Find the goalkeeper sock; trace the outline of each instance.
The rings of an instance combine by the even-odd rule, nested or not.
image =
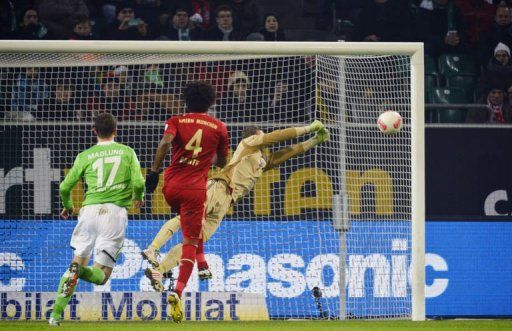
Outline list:
[[[181,297],[183,291],[189,279],[193,269],[195,261],[197,247],[194,245],[186,244],[182,246],[182,255],[179,268],[179,274],[177,283],[175,288],[175,292]]]
[[[164,246],[173,234],[177,232],[180,228],[180,220],[179,215],[166,222],[161,228],[155,237],[150,246],[157,251],[163,246]]]
[[[160,271],[162,273],[168,272],[169,271],[173,268],[179,264],[179,261],[182,255],[182,247],[183,245],[181,243],[176,245],[171,249],[160,263],[156,270]]]
[[[67,271],[66,271],[60,280],[57,292],[57,296],[54,303],[52,311],[51,316],[52,317],[57,320],[61,320],[62,318],[62,314],[70,300],[71,296],[69,296],[65,297],[61,296],[63,284],[68,280]]]
[[[105,273],[100,269],[96,267],[90,266],[86,266],[88,267],[83,267],[81,268],[79,278],[91,283],[98,285],[102,284],[105,278]]]
[[[203,240],[200,240],[196,252],[196,256],[197,266],[199,270],[208,269],[208,264],[205,258],[204,251],[204,245]]]

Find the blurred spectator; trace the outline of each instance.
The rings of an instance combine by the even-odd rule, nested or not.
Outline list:
[[[272,84],[268,84],[272,86],[267,95],[268,99],[261,103],[256,104],[258,108],[269,109],[260,113],[260,117],[256,119],[259,121],[296,122],[305,122],[309,120],[309,112],[299,106],[298,107],[299,101],[304,95],[297,95],[298,90],[293,90],[293,86],[288,83],[286,79],[278,79]]]
[[[512,84],[512,69],[511,52],[509,47],[502,43],[500,43],[495,47],[494,56],[489,61],[489,62],[483,71],[479,81],[479,85],[478,92],[479,96],[486,91],[488,91],[490,87],[498,87],[502,89],[505,89]]]
[[[12,38],[17,28],[17,23],[15,7],[15,2],[12,0],[0,0],[0,39],[8,39]]]
[[[482,34],[478,48],[479,59],[480,63],[485,64],[492,57],[494,48],[499,42],[506,44],[509,48],[512,47],[512,17],[510,8],[502,5],[497,7],[494,23],[486,33]]]
[[[355,0],[317,0],[317,13],[315,25],[317,29],[326,30],[332,28],[333,18],[337,21],[348,21],[352,24],[357,21],[362,5],[366,4],[367,1]]]
[[[31,39],[35,40],[48,39],[49,37],[48,30],[43,24],[39,22],[39,18],[38,13],[35,9],[28,9],[24,14],[17,32],[14,36],[17,39]]]
[[[433,3],[423,1],[420,7],[416,18],[417,30],[419,41],[424,42],[425,52],[434,58],[443,53],[461,53],[467,50],[465,34],[462,17],[457,7],[449,0],[434,0]]]
[[[121,85],[119,79],[115,77],[111,77],[107,76],[102,79],[101,88],[97,95],[89,98],[87,104],[87,110],[78,113],[79,117],[88,119],[92,118],[101,112],[108,112],[115,116],[119,120],[142,120],[142,115],[137,110],[134,103],[130,97],[125,95],[124,91],[121,89]]]
[[[233,25],[236,30],[241,31],[245,35],[258,30],[261,20],[259,7],[254,0],[225,0],[221,2],[231,8],[233,16]]]
[[[68,120],[76,118],[75,109],[77,104],[74,99],[74,89],[71,80],[67,79],[56,79],[52,84],[50,97],[46,100],[44,110],[37,115],[37,119],[47,119]]]
[[[153,64],[147,66],[144,72],[144,78],[143,76],[145,86],[151,89],[156,90],[162,91],[165,87],[164,80],[159,69],[159,65]]]
[[[402,41],[407,40],[406,33],[412,30],[406,25],[410,23],[408,6],[403,6],[404,2],[389,0],[374,0],[367,3],[363,8],[359,16],[359,19],[355,27],[354,36],[354,40],[359,41]]]
[[[496,8],[486,0],[454,0],[457,7],[458,7],[462,14],[466,29],[467,38],[470,45],[475,45],[479,42],[481,34],[489,29],[493,23]]]
[[[346,20],[338,19],[336,23],[335,30],[335,34],[338,40],[349,41],[353,41],[354,39],[354,30],[355,26],[350,20]]]
[[[39,106],[43,104],[45,99],[49,97],[49,87],[40,77],[38,68],[26,68],[19,76],[12,91],[11,112],[5,117],[10,119],[29,120],[33,120],[37,111]]]
[[[229,75],[227,87],[227,93],[225,97],[221,99],[220,106],[220,111],[215,115],[220,119],[224,121],[231,120],[235,118],[239,121],[259,121],[255,113],[256,109],[256,105],[252,91],[249,79],[245,73],[241,71],[235,71]]]
[[[244,40],[245,38],[244,34],[240,31],[234,28],[233,23],[233,17],[232,10],[227,6],[219,6],[216,11],[216,26],[205,32],[205,39],[215,41],[237,41]]]
[[[162,35],[157,39],[178,40],[202,40],[202,33],[199,27],[190,29],[189,18],[190,12],[185,8],[176,8],[166,25],[166,29],[162,31]]]
[[[276,14],[269,13],[264,16],[264,27],[259,31],[264,37],[264,41],[285,41],[286,39],[284,32],[280,28],[279,21]]]
[[[141,19],[136,17],[133,7],[129,2],[120,3],[116,8],[116,14],[117,20],[107,25],[104,35],[106,40],[143,40],[148,39],[148,32],[146,23]]]
[[[510,106],[511,105],[505,102],[504,91],[500,88],[491,88],[483,99],[481,103],[487,104],[488,108],[475,108],[469,110],[466,118],[466,122],[471,123],[512,123],[512,111]]]
[[[73,29],[73,34],[70,39],[77,40],[90,40],[95,39],[93,36],[92,31],[92,27],[91,22],[88,17],[84,17],[79,19],[78,19]]]
[[[40,2],[39,7],[39,11],[40,19],[42,22],[48,29],[53,38],[58,39],[69,39],[73,32],[73,28],[77,19],[86,16],[88,17],[88,10],[83,0],[45,0]]]
[[[192,7],[193,18],[195,18],[191,20],[199,27],[203,29],[208,29],[215,25],[212,18],[213,14],[213,7],[211,1],[205,0],[189,0],[190,4]]]
[[[133,75],[126,66],[122,65],[114,68],[114,69],[111,73],[111,75],[119,80],[120,87],[123,91],[125,96],[129,96],[131,97],[134,93],[135,85],[134,87]]]
[[[151,26],[157,22],[159,14],[163,12],[168,9],[167,7],[172,3],[171,1],[153,0],[133,0],[133,9],[136,14],[137,12],[137,17]]]

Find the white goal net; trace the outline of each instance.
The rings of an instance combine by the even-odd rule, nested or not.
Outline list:
[[[38,318],[45,318],[44,293],[56,291],[59,278],[73,256],[68,242],[77,220],[59,221],[58,184],[64,177],[77,154],[95,143],[90,121],[97,112],[110,112],[118,118],[118,141],[134,148],[144,169],[149,168],[167,118],[183,111],[181,93],[187,82],[205,79],[213,84],[217,92],[217,101],[210,113],[227,123],[232,151],[237,147],[244,126],[257,125],[267,132],[280,128],[303,125],[317,119],[322,120],[332,134],[330,140],[264,174],[251,193],[232,208],[217,232],[205,246],[207,259],[214,275],[212,280],[200,283],[195,272],[186,290],[184,318],[192,320],[286,318],[412,318],[412,300],[410,268],[412,260],[412,230],[411,55],[282,55],[277,51],[268,55],[138,54],[87,53],[0,53],[0,277],[1,300],[17,300],[16,293],[24,293],[20,310],[34,309],[33,318],[37,319],[36,301],[44,301]],[[93,286],[81,281],[76,292],[102,296],[97,307],[99,319],[166,319],[164,299],[144,299],[151,288],[143,273],[147,265],[140,254],[171,214],[158,188],[141,210],[131,210],[125,246],[111,279],[105,286]],[[405,125],[398,134],[389,136],[381,134],[376,125],[377,115],[386,110],[394,110],[402,115]],[[81,202],[84,188],[80,183],[73,192],[75,206]],[[307,139],[303,137],[268,148],[273,151]],[[163,255],[182,238],[178,234],[160,251]],[[69,316],[73,318],[72,303]]]

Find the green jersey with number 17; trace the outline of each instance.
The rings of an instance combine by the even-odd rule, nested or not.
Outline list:
[[[82,206],[86,205],[110,203],[123,207],[130,207],[133,200],[142,200],[144,192],[144,179],[141,173],[140,164],[133,149],[125,145],[112,141],[102,142],[80,153],[76,158],[72,168],[59,186],[60,195],[63,206],[69,210],[74,206],[71,197],[71,191],[78,181],[84,177],[87,188]]]

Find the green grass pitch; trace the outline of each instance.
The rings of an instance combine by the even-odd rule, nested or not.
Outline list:
[[[179,324],[167,322],[65,322],[58,328],[50,327],[44,322],[0,322],[0,330],[6,331],[11,330],[63,330],[84,331],[88,330],[95,331],[147,331],[197,331],[216,331],[220,330],[249,331],[283,331],[292,330],[323,331],[338,330],[342,331],[349,330],[394,330],[410,330],[417,331],[424,330],[428,331],[435,330],[465,331],[478,330],[512,330],[512,320],[445,320],[441,321],[413,322],[409,321],[279,321],[257,322],[186,322]]]

